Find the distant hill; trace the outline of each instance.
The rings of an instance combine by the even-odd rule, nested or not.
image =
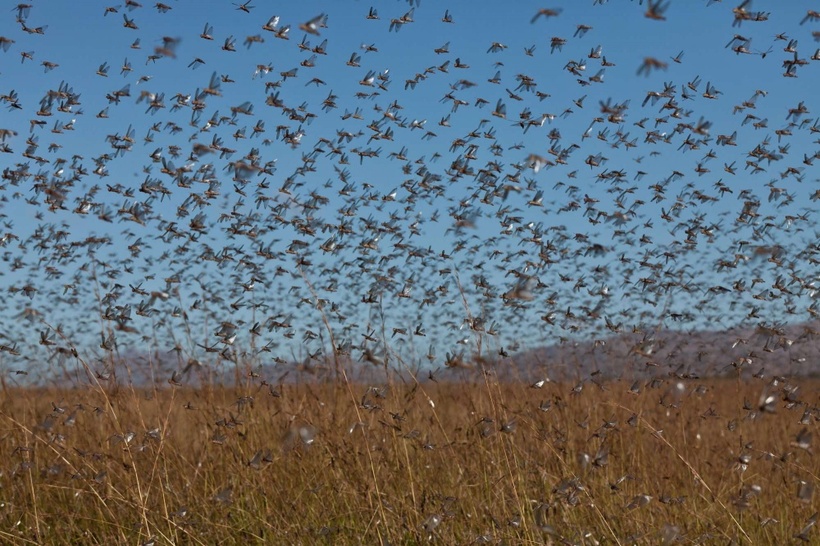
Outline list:
[[[625,333],[594,342],[566,343],[540,347],[520,352],[510,357],[511,364],[498,366],[499,376],[535,382],[547,378],[563,381],[580,379],[594,373],[605,379],[621,378],[629,379],[671,374],[680,377],[711,377],[741,374],[750,376],[762,371],[767,375],[801,376],[820,375],[820,320],[808,323],[774,328],[753,327],[732,329],[727,331],[706,331],[684,332],[672,330],[662,330],[639,333]]]
[[[820,376],[820,320],[777,328],[751,327],[719,331],[702,331],[686,332],[671,330],[623,333],[595,341],[558,343],[529,349],[503,357],[494,354],[480,359],[464,357],[448,364],[438,363],[415,370],[419,381],[480,381],[482,369],[490,372],[503,381],[519,381],[533,383],[544,380],[573,382],[592,377],[601,380],[623,379],[632,380],[656,377],[697,378],[733,376],[739,373],[744,377],[756,375],[797,377]],[[127,353],[121,356],[124,364],[118,366],[117,381],[139,385],[175,381],[181,385],[194,386],[205,383],[233,384],[246,382],[276,385],[281,383],[333,381],[336,377],[335,364],[330,359],[260,364],[250,368],[222,359],[217,367],[210,364],[186,366],[172,355]],[[361,359],[357,349],[351,357],[340,357],[339,365],[353,382],[382,383],[387,380],[413,381],[408,370],[395,370],[395,363],[391,362],[387,373],[382,365]]]

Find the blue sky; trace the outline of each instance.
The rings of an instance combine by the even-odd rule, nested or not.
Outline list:
[[[373,330],[379,333],[374,352],[389,351],[412,361],[436,347],[436,364],[448,352],[524,347],[570,338],[608,335],[605,321],[629,327],[722,327],[762,321],[798,322],[810,319],[807,283],[819,281],[807,250],[817,239],[817,177],[809,159],[818,151],[818,103],[810,90],[820,88],[815,20],[800,24],[812,2],[755,2],[745,8],[767,20],[733,25],[735,4],[726,2],[669,2],[662,21],[645,17],[645,2],[553,2],[561,14],[530,21],[544,4],[520,1],[513,10],[492,2],[387,2],[375,5],[380,19],[367,19],[371,4],[359,2],[250,3],[249,14],[230,2],[166,2],[171,10],[95,3],[37,2],[23,12],[27,33],[10,9],[0,20],[0,36],[13,41],[0,55],[0,93],[17,96],[20,108],[1,103],[0,129],[8,130],[0,168],[29,163],[29,176],[17,186],[4,180],[3,230],[20,238],[1,248],[6,262],[24,264],[1,272],[10,302],[0,320],[4,343],[25,347],[20,359],[43,360],[36,341],[44,325],[18,320],[25,309],[34,310],[51,326],[62,324],[68,337],[100,357],[99,336],[113,324],[100,319],[100,308],[130,306],[132,332],[117,333],[119,348],[182,345],[186,357],[211,358],[202,348],[223,341],[213,333],[222,321],[237,323],[237,348],[270,344],[281,359],[315,353],[325,326],[305,279],[324,302],[336,340],[349,340],[357,359]],[[80,96],[78,106],[40,116],[41,98],[64,85]],[[226,167],[255,149],[268,170],[236,182]],[[786,265],[755,258],[728,269],[717,262],[780,245]],[[65,210],[49,211],[44,192],[34,195],[35,176],[62,188]],[[293,338],[274,328],[257,337],[248,333],[252,324],[291,317]],[[512,189],[490,197],[478,171],[496,165],[498,184]],[[197,114],[183,97],[196,94],[224,76],[217,95],[208,96]],[[518,277],[528,278],[532,300],[506,300]],[[749,152],[760,145],[781,157],[749,168]],[[181,187],[163,168],[190,166],[191,187]],[[291,28],[286,41],[261,28],[274,16]],[[87,237],[109,237],[94,250],[99,285],[93,281]],[[760,201],[755,220],[739,224],[736,220],[749,199]],[[681,283],[654,294],[641,279],[660,283],[660,273]],[[195,144],[212,145],[219,138],[224,151],[188,158]],[[316,36],[298,26],[324,13],[326,20]],[[620,120],[607,120],[602,104],[627,106]],[[142,224],[127,220],[134,203],[147,203]],[[164,302],[139,293],[172,289],[180,295]],[[207,262],[206,244],[217,255],[227,246],[230,261]],[[169,190],[165,196],[138,191],[158,180]],[[797,50],[797,77],[784,77],[783,62],[793,59]],[[63,231],[67,248],[37,234]],[[474,170],[453,179],[451,166],[462,161]],[[794,283],[790,294],[772,287],[782,275]],[[383,316],[366,300],[368,293],[381,295]],[[535,171],[530,163],[538,155],[555,164]],[[105,97],[126,87],[131,94],[115,103]],[[352,232],[332,235],[330,227],[347,221]],[[546,122],[521,129],[522,114]],[[407,22],[391,33],[391,21],[411,12]],[[145,317],[133,313],[141,302],[155,309]],[[440,192],[419,187],[427,173]],[[35,160],[21,156],[36,137]],[[69,184],[73,165],[88,171]],[[472,317],[485,325],[473,331],[465,326]],[[137,238],[145,247],[128,262]],[[194,217],[202,220],[201,235],[190,228]],[[757,299],[763,286],[779,296]],[[283,254],[263,260],[260,248]],[[206,129],[206,120],[223,117],[223,123]],[[664,93],[668,95],[643,103],[649,92]],[[679,107],[677,111],[661,107],[671,97]],[[338,245],[332,253],[320,248],[327,240]],[[370,73],[381,87],[362,85]],[[736,132],[734,146],[717,143]],[[501,101],[507,119],[492,113]],[[661,67],[644,72],[648,58]],[[211,25],[213,41],[199,37]],[[802,102],[807,112],[788,116]],[[551,241],[553,260],[542,260]],[[739,281],[756,289],[730,289]],[[706,99],[707,84],[720,93]],[[115,154],[113,140],[129,150]],[[210,185],[220,195],[203,198]],[[162,108],[148,107],[162,95]],[[222,49],[233,38],[235,51]],[[192,174],[211,163],[203,176]],[[456,228],[459,218],[472,226]]]

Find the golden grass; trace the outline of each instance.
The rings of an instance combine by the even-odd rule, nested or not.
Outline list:
[[[798,433],[816,427],[820,381],[805,381],[785,400],[791,386],[781,383],[770,390],[777,397],[774,414],[759,411],[759,397],[770,381],[684,381],[679,391],[675,379],[642,386],[640,394],[629,393],[629,383],[586,384],[579,394],[569,385],[546,384],[542,388],[500,383],[489,376],[476,382],[379,385],[291,384],[242,388],[137,390],[125,389],[5,390],[0,407],[0,542],[19,544],[250,544],[413,544],[417,543],[598,544],[782,544],[794,542],[818,507],[811,490],[818,482],[820,465],[811,452],[795,444]],[[815,542],[818,532],[808,528],[802,538]]]

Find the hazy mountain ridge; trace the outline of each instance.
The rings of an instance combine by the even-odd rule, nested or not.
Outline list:
[[[594,341],[560,343],[532,348],[503,357],[496,354],[479,358],[455,358],[446,363],[422,364],[417,370],[397,369],[398,363],[389,359],[387,372],[380,361],[369,361],[355,351],[352,357],[339,355],[339,367],[351,381],[370,383],[392,380],[411,381],[414,374],[419,381],[470,381],[480,378],[481,369],[494,374],[501,380],[533,383],[544,380],[572,382],[591,377],[601,380],[626,379],[630,380],[666,376],[685,378],[723,377],[738,374],[747,377],[762,373],[766,376],[808,377],[820,374],[820,320],[781,327],[742,327],[723,331],[709,330],[690,332],[667,330],[622,333]],[[217,365],[205,363],[181,366],[173,355],[125,353],[121,357],[117,374],[118,380],[138,385],[169,383],[179,385],[236,384],[261,378],[270,385],[298,382],[323,382],[336,379],[336,366],[331,358],[291,362],[265,363],[247,366],[222,359]]]
[[[513,366],[499,369],[507,375],[517,374],[524,381],[538,381],[548,377],[554,380],[576,380],[594,373],[607,379],[620,378],[638,378],[671,374],[681,377],[718,377],[740,373],[749,376],[763,370],[766,375],[808,376],[819,373],[820,351],[820,320],[777,328],[745,327],[721,331],[709,331],[683,332],[671,330],[663,330],[641,333],[624,333],[598,342],[566,343],[537,348],[512,355]]]

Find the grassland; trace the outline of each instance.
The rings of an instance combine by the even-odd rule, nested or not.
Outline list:
[[[330,384],[249,384],[240,388],[163,388],[155,390],[95,386],[71,389],[5,389],[0,407],[0,542],[14,544],[472,544],[782,544],[820,541],[813,524],[820,464],[812,452],[811,437],[817,425],[819,381],[661,379],[654,382],[535,386],[500,382],[487,374],[462,383]]]

